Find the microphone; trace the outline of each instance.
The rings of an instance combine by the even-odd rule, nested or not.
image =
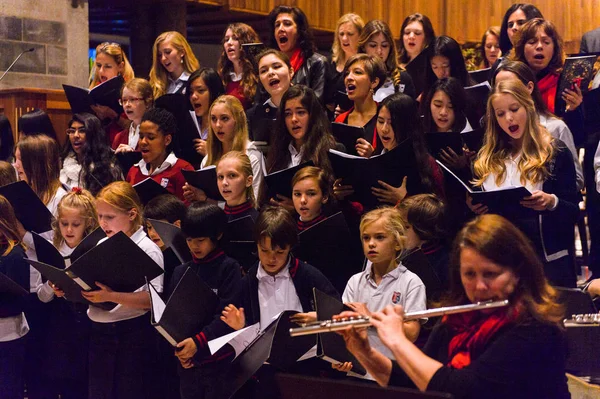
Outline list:
[[[16,58],[0,77],[0,81],[3,79],[7,72],[9,72],[11,69],[16,63],[20,58],[22,55],[26,53],[35,51],[35,48],[30,48],[20,53]]]

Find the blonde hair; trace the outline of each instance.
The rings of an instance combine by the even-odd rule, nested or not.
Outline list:
[[[60,162],[59,147],[56,141],[48,136],[44,135],[39,135],[35,136],[28,136],[22,139],[17,143],[16,148],[20,154],[21,162],[28,184],[46,206],[57,192],[61,185],[60,178]]]
[[[1,256],[5,256],[9,254],[15,246],[19,245],[24,248],[17,227],[18,220],[17,219],[13,208],[10,202],[4,196],[0,195],[0,238],[6,239],[7,243],[7,247]]]
[[[143,215],[141,202],[137,193],[130,183],[123,181],[116,181],[106,186],[100,191],[96,197],[96,201],[103,201],[109,205],[125,213],[135,209],[137,213],[135,218],[132,222],[133,226],[131,231],[136,231],[143,223]]]
[[[235,122],[235,131],[231,150],[240,152],[245,154],[247,145],[249,141],[249,136],[246,115],[242,105],[238,98],[230,95],[222,95],[213,102],[209,110],[209,116],[214,108],[217,104],[225,104],[231,114]],[[211,123],[209,126],[209,131],[207,139],[207,159],[206,166],[212,165],[216,166],[223,155],[223,148],[222,144],[216,136]]]
[[[334,39],[332,47],[332,60],[338,67],[344,65],[346,61],[346,53],[342,50],[338,33],[341,26],[346,23],[351,23],[356,29],[359,36],[360,36],[365,24],[362,18],[358,14],[352,13],[347,13],[340,17],[337,22],[335,31],[334,35]]]
[[[251,162],[249,158],[245,153],[238,151],[229,151],[221,157],[218,163],[224,160],[230,159],[234,159],[238,161],[238,167],[235,169],[239,172],[246,178],[249,176],[253,176],[253,172]],[[252,185],[248,186],[250,187],[246,187],[245,193],[248,200],[252,205],[252,206],[256,208],[256,200],[254,195],[254,191]]]
[[[314,179],[317,183],[321,191],[321,193],[324,198],[328,198],[331,196],[330,193],[331,180],[329,175],[321,168],[313,166],[308,166],[301,169],[295,173],[292,179],[292,188],[301,181],[308,179]]]
[[[493,105],[494,100],[502,95],[509,94],[527,111],[527,122],[524,128],[521,156],[517,166],[521,176],[520,180],[523,185],[528,181],[535,183],[543,182],[550,174],[548,170],[548,161],[552,159],[554,150],[552,145],[553,139],[549,132],[540,124],[533,100],[526,87],[518,80],[498,82],[488,100],[486,113],[487,125],[483,145],[478,154],[477,159],[474,164],[474,173],[476,177],[472,183],[480,187],[490,174],[496,175],[495,181],[497,185],[501,184],[506,176],[505,160],[511,156],[513,149],[510,136],[504,132],[498,123]]]
[[[190,73],[200,68],[200,64],[185,37],[180,33],[176,31],[167,31],[159,35],[155,41],[152,50],[152,67],[149,74],[149,82],[153,89],[154,98],[158,98],[166,93],[168,78],[167,72],[161,63],[157,55],[160,44],[169,41],[176,50],[184,55],[183,60],[184,71]]]
[[[360,223],[360,232],[361,236],[368,225],[380,220],[384,221],[384,229],[393,235],[400,248],[396,252],[396,256],[399,256],[406,244],[406,229],[404,220],[400,212],[396,208],[390,207],[382,207],[373,210],[362,216]]]
[[[146,108],[150,108],[153,105],[154,101],[152,86],[150,84],[146,79],[138,78],[134,78],[124,84],[121,90],[121,97],[126,88],[140,94],[139,95],[144,99],[144,101]]]
[[[57,207],[57,217],[52,226],[54,233],[53,243],[56,248],[60,247],[64,241],[64,238],[61,233],[59,220],[62,216],[65,209],[71,209],[78,210],[81,218],[85,219],[86,227],[84,233],[84,237],[91,233],[95,229],[98,227],[98,219],[93,196],[89,191],[75,187],[71,192],[62,197]]]
[[[111,56],[117,65],[124,64],[122,76],[126,82],[134,78],[135,76],[133,69],[127,58],[125,53],[119,43],[113,43],[106,42],[99,44],[96,48],[96,54],[102,53]],[[97,86],[100,82],[94,62],[90,75],[90,88]]]

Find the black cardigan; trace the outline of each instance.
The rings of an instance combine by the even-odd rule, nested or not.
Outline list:
[[[470,365],[462,369],[456,369],[446,366],[448,360],[448,347],[453,334],[446,324],[439,324],[435,327],[424,348],[424,353],[444,364],[433,376],[427,387],[427,391],[448,392],[457,398],[542,398],[547,399],[570,398],[565,374],[566,354],[566,344],[562,331],[557,327],[535,321],[505,327],[496,334],[483,352],[473,359]],[[389,385],[415,386],[394,360]]]
[[[0,256],[0,272],[4,274],[29,292],[29,274],[30,266],[24,259],[25,253],[21,246],[15,246],[7,256]],[[24,311],[24,305],[25,297],[19,297],[9,294],[0,293],[0,318],[12,317],[18,315]]]
[[[304,313],[315,310],[313,295],[313,288],[316,288],[329,295],[341,300],[340,296],[329,280],[316,268],[302,261],[292,257],[289,268],[290,274]],[[251,325],[260,322],[260,307],[258,293],[258,281],[257,277],[258,267],[258,263],[250,269],[247,275],[243,277],[242,282],[241,294],[237,302],[239,306],[245,309],[246,325]]]

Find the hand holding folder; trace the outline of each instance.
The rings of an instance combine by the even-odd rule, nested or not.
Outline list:
[[[102,105],[110,108],[116,113],[120,115],[123,111],[122,107],[119,102],[121,91],[124,81],[123,76],[117,76],[102,83],[91,89],[84,88],[63,84],[63,88],[73,114],[85,112],[95,114],[92,108],[93,105]]]
[[[208,198],[218,201],[224,201],[224,199],[219,191],[217,183],[216,166],[211,165],[202,169],[193,171],[181,170],[182,174],[188,184],[199,189],[203,190]]]

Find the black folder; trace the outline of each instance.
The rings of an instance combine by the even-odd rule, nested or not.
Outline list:
[[[122,231],[96,246],[84,254],[65,270],[40,262],[27,259],[27,261],[45,277],[65,292],[65,296],[69,301],[90,303],[81,296],[81,290],[90,291],[97,288],[95,281],[103,283],[115,291],[122,292],[133,292],[144,285],[146,277],[151,280],[163,273],[163,269],[129,238]],[[116,305],[108,303],[93,304],[108,310]]]
[[[440,157],[440,152],[447,149],[449,147],[458,155],[463,155],[463,141],[461,137],[461,133],[455,132],[431,132],[426,134],[425,138],[428,150],[431,155],[437,159]]]
[[[102,83],[91,89],[83,88],[64,84],[62,85],[73,114],[85,112],[95,114],[90,106],[97,104],[110,107],[119,115],[123,112],[122,106],[118,103],[121,96],[121,89],[124,83],[123,76],[117,76]]]
[[[565,367],[566,371],[577,376],[590,378],[589,379],[592,384],[600,384],[600,362],[597,355],[600,351],[600,325],[594,324],[581,324],[579,325],[571,323],[565,324],[565,332],[568,350],[567,361]]]
[[[485,132],[485,128],[476,128],[471,131],[467,132],[461,132],[461,138],[463,142],[467,147],[470,151],[477,152],[482,148]]]
[[[468,72],[471,79],[477,83],[477,84],[482,83],[489,80],[491,76],[491,68],[492,67]]]
[[[238,261],[246,272],[257,262],[257,246],[254,240],[254,229],[255,221],[249,214],[244,217],[232,220],[227,223],[221,242],[221,246],[226,254],[232,258]]]
[[[575,83],[581,89],[582,93],[588,92],[590,81],[592,80],[594,71],[594,65],[598,56],[599,55],[585,55],[581,56],[571,57],[566,58],[564,64],[556,92],[557,98],[560,107],[565,107],[566,105],[562,99],[561,95],[565,89],[572,89],[572,87]],[[554,110],[558,113],[563,112],[565,108]]]
[[[531,196],[531,192],[526,188],[522,186],[514,187],[510,187],[492,191],[481,191],[477,188],[473,188],[462,180],[440,161],[436,161],[446,173],[454,178],[464,187],[466,192],[472,197],[472,203],[477,204],[482,203],[488,207],[490,213],[496,213],[510,218],[517,217],[532,217],[538,212],[532,209],[520,205],[520,201],[526,197]]]
[[[27,290],[7,276],[3,273],[0,272],[0,294],[7,294],[17,296],[26,296],[30,293]]]
[[[342,111],[347,111],[351,109],[354,105],[353,101],[349,99],[347,93],[344,91],[337,90],[334,97],[335,104],[339,106]]]
[[[279,370],[286,370],[295,364],[297,360],[316,344],[315,336],[290,337],[289,328],[298,327],[296,323],[290,321],[290,317],[299,312],[293,311],[284,311],[268,326],[249,345],[232,363],[226,383],[221,387],[220,398],[230,398],[252,377],[265,362]]]
[[[470,124],[474,128],[479,128],[481,125],[480,120],[485,116],[487,108],[487,100],[491,90],[490,84],[486,81],[469,87],[465,87],[465,91],[467,102],[467,109],[465,113]]]
[[[427,70],[430,69],[429,55],[430,49],[426,47],[421,53],[410,62],[406,66],[406,70],[412,78],[415,90],[417,96],[422,93],[425,97],[428,94],[423,92],[427,87],[427,81],[428,77]]]
[[[591,297],[588,293],[577,288],[555,287],[560,295],[559,302],[565,306],[565,313],[566,317],[570,317],[575,314],[589,314],[598,312]]]
[[[360,245],[358,241],[352,237],[344,216],[342,212],[338,212],[300,232],[298,245],[292,250],[295,256],[320,270],[329,280],[339,292],[343,292],[348,281],[353,274],[360,273],[364,257],[361,251],[352,248],[352,244]]]
[[[120,152],[116,154],[117,160],[125,177],[128,173],[128,171],[142,159],[142,155],[140,151],[131,151],[127,152]]]
[[[377,199],[372,193],[371,187],[380,187],[377,181],[379,180],[398,188],[402,183],[404,177],[407,176],[407,190],[411,195],[424,192],[418,170],[414,151],[411,140],[407,139],[400,143],[392,150],[383,154],[366,158],[354,156],[329,149],[329,157],[336,178],[342,178],[342,184],[349,184],[353,186],[354,194],[347,199],[358,201],[366,207],[374,207],[380,204]]]
[[[342,123],[334,122],[332,124],[332,132],[334,137],[337,142],[342,144],[345,148],[345,152],[352,155],[358,155],[355,148],[356,143],[359,138],[365,138],[365,131],[364,127],[354,126]]]
[[[64,258],[56,247],[51,243],[33,231],[32,235],[38,261],[64,270],[80,257],[87,252],[96,246],[99,241],[106,236],[103,230],[99,227],[98,227],[84,238],[73,251],[70,256]]]
[[[173,346],[187,338],[191,337],[198,333],[213,320],[220,300],[210,287],[203,282],[193,270],[187,268],[165,305],[160,295],[152,284],[148,282],[151,301],[151,323],[164,338]]]
[[[313,161],[308,161],[295,166],[272,173],[265,176],[265,180],[268,190],[268,198],[276,198],[277,193],[278,194],[291,199],[292,197],[292,181],[294,174],[306,166],[314,166]]]
[[[361,375],[366,375],[366,370],[346,348],[344,340],[342,336],[335,333],[323,333],[318,335],[317,357],[334,364],[346,362],[352,362],[353,366],[351,371]],[[331,320],[333,316],[341,313],[342,311],[351,309],[335,298],[330,296],[315,288],[313,288],[314,301],[318,320]]]
[[[149,177],[144,180],[134,185],[133,186],[139,197],[143,205],[145,205],[151,200],[157,196],[167,194],[171,194],[168,190],[155,181],[152,177]]]
[[[54,218],[51,213],[31,188],[25,181],[20,181],[0,187],[0,195],[6,197],[13,207],[17,218],[22,224],[25,230],[41,233],[51,230]]]
[[[301,376],[293,374],[284,374],[282,373],[275,376],[277,383],[281,399],[329,399],[333,398],[356,399],[409,399],[440,398],[453,399],[452,395],[446,393],[428,392],[421,392],[415,389],[400,388],[392,387],[381,387],[376,384],[363,382],[345,381],[334,379],[327,379]]]
[[[170,223],[154,219],[148,219],[166,247],[171,248],[181,263],[182,264],[192,260],[192,257],[188,245],[187,247],[186,239],[180,228]]]
[[[211,165],[202,169],[193,171],[183,170],[181,172],[187,183],[196,188],[203,190],[208,198],[219,201],[224,201],[224,199],[219,191],[217,183],[216,166]]]

